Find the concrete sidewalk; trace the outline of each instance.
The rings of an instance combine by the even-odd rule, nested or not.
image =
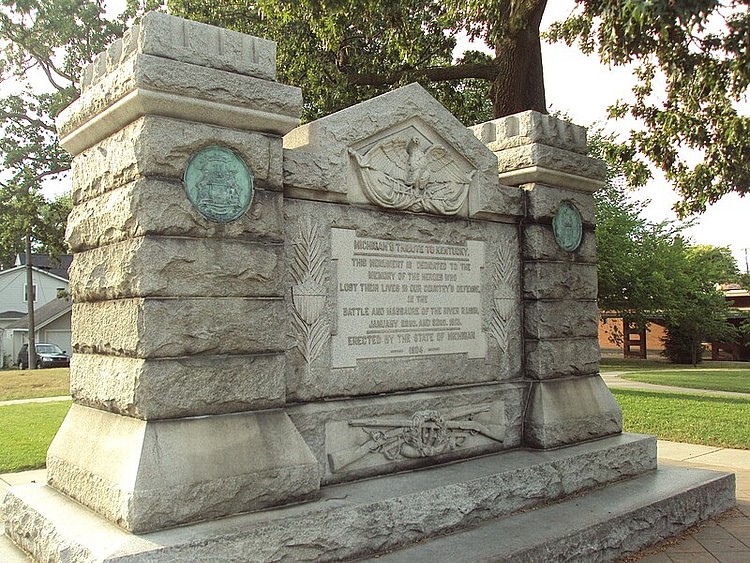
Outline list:
[[[737,392],[705,390],[645,383],[627,380],[623,378],[629,372],[623,372],[614,371],[610,372],[602,372],[601,376],[604,381],[610,388],[625,389],[636,389],[685,394],[696,394],[721,397],[733,397],[750,399],[750,394]]]
[[[709,522],[679,537],[672,538],[639,554],[625,560],[646,563],[674,563],[693,562],[750,563],[750,451],[663,441],[658,441],[658,464],[692,467],[736,473],[737,509],[722,517]],[[682,388],[629,381],[620,377],[628,372],[602,372],[602,377],[609,388],[638,389],[675,393],[745,398],[750,399],[750,394]]]

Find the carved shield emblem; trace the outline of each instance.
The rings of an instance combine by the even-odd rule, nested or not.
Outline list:
[[[253,178],[244,161],[232,151],[224,147],[212,146],[200,150],[190,160],[184,174],[184,183],[188,197],[195,208],[208,220],[223,223],[234,221],[243,215],[250,205],[253,195]]]

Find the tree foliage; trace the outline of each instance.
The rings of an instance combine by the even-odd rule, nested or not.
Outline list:
[[[701,360],[703,341],[726,340],[735,337],[735,329],[727,322],[728,306],[722,292],[717,289],[717,284],[734,281],[739,274],[736,261],[728,248],[705,245],[691,245],[681,233],[689,224],[674,222],[651,223],[642,217],[647,202],[634,201],[627,197],[625,174],[616,161],[609,166],[604,188],[595,194],[597,224],[596,229],[599,308],[606,314],[624,319],[641,329],[654,322],[666,327],[665,354],[672,362],[696,364]],[[611,148],[612,138],[595,132],[590,141],[590,153],[601,158]]]
[[[542,72],[539,27],[547,0],[523,0],[512,2],[472,2],[420,0],[395,1],[391,0],[301,0],[294,2],[267,0],[244,2],[237,0],[168,0],[168,7],[173,14],[272,39],[278,43],[278,70],[280,80],[302,87],[305,101],[304,120],[311,120],[410,82],[418,81],[460,119],[469,124],[529,109],[546,112]],[[494,51],[493,57],[477,51],[466,51],[457,62],[452,59],[459,31],[482,41]]]
[[[750,83],[750,3],[744,0],[597,0],[577,0],[575,12],[565,21],[553,25],[549,33],[551,39],[578,45],[584,53],[597,53],[603,63],[618,66],[632,64],[637,81],[633,89],[633,101],[615,103],[609,110],[612,117],[633,116],[642,127],[631,132],[630,139],[619,151],[623,162],[630,162],[628,169],[632,180],[642,183],[647,176],[646,162],[663,170],[682,198],[675,209],[683,216],[702,211],[727,193],[736,192],[744,195],[750,191],[750,119],[746,114],[746,97]]]
[[[420,81],[445,105],[467,124],[530,109],[546,112],[539,31],[547,0],[490,1],[486,0],[412,0],[397,2],[390,0],[257,0],[249,3],[238,0],[168,0],[171,13],[274,39],[278,43],[280,80],[303,87],[306,103],[304,119],[313,119],[411,81]],[[637,81],[631,102],[618,102],[611,107],[612,117],[633,116],[639,124],[626,143],[610,146],[610,157],[618,157],[632,185],[641,185],[650,177],[650,164],[662,169],[682,197],[676,209],[683,215],[699,212],[728,192],[747,193],[750,189],[750,121],[738,108],[745,98],[750,82],[750,20],[747,1],[733,0],[577,0],[569,18],[550,27],[547,38],[578,45],[585,53],[596,53],[605,65],[632,65]],[[459,31],[491,48],[493,56],[468,51],[458,62],[451,59]]]
[[[0,125],[4,138],[0,151],[3,169],[0,173],[0,260],[7,264],[10,257],[23,250],[25,238],[29,237],[36,250],[59,252],[63,250],[64,221],[70,208],[69,197],[49,202],[41,193],[44,182],[58,177],[70,167],[70,157],[58,144],[54,119],[78,94],[78,78],[83,66],[121,33],[122,25],[105,19],[101,2],[73,0],[26,0],[22,2],[3,1],[0,13],[0,75],[6,94],[0,98]]]

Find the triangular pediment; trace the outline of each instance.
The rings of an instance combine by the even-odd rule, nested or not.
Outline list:
[[[285,190],[289,196],[422,213],[465,216],[471,215],[471,202],[479,192],[498,186],[497,158],[482,142],[424,89],[419,84],[411,84],[294,129],[284,137],[284,168]]]

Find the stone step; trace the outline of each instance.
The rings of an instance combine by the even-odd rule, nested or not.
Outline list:
[[[407,562],[411,563],[449,561],[453,563],[486,561],[501,562],[585,561],[592,562],[617,560],[627,554],[636,552],[663,539],[676,535],[692,526],[734,506],[734,475],[700,469],[662,466],[656,471],[591,491],[583,495],[526,512],[486,523],[473,529],[433,539],[369,560],[381,563]]]
[[[267,561],[271,560],[338,561],[384,553],[422,541],[425,546],[444,540],[430,539],[459,530],[471,530],[453,538],[460,542],[462,537],[481,532],[487,522],[513,514],[518,515],[504,520],[515,542],[524,528],[543,538],[543,528],[532,518],[559,505],[543,506],[567,498],[555,517],[559,523],[572,523],[597,510],[596,501],[589,507],[581,494],[591,490],[604,510],[629,522],[630,512],[619,509],[639,494],[653,497],[668,525],[654,526],[641,518],[622,526],[626,532],[610,540],[613,552],[654,542],[734,504],[733,474],[656,472],[654,438],[626,434],[550,451],[512,451],[417,471],[324,488],[317,501],[139,535],[130,534],[47,486],[31,485],[9,489],[4,508],[9,535],[41,561],[61,561],[62,552],[70,563],[116,561],[120,563],[175,561]],[[591,528],[583,521],[570,527],[571,538]],[[630,531],[637,522],[642,522],[643,541]],[[609,529],[587,533],[608,538]],[[694,480],[676,478],[669,475],[692,475]],[[663,487],[672,480],[677,488]],[[617,537],[630,541],[619,545]],[[676,509],[677,520],[668,515]],[[467,555],[475,542],[469,540]],[[514,522],[525,521],[520,528]]]
[[[0,562],[5,563],[30,563],[31,561],[30,557],[16,546],[8,537],[4,535],[4,525],[0,522]]]

